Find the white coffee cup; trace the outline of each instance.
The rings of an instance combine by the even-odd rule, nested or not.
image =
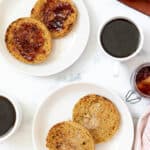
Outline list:
[[[7,98],[9,102],[13,105],[16,115],[16,119],[14,124],[12,128],[7,131],[4,135],[0,136],[0,142],[5,141],[6,140],[16,132],[19,127],[21,123],[22,117],[21,107],[20,106],[16,100],[16,98],[15,97],[8,94],[4,92],[1,92],[0,90],[0,96]]]
[[[116,60],[116,63],[114,65],[114,70],[113,68],[114,74],[116,77],[119,73],[119,66],[120,62],[122,62],[127,61],[131,59],[137,55],[142,50],[144,42],[144,35],[142,30],[140,26],[134,21],[133,20],[133,19],[127,17],[121,16],[115,16],[117,17],[113,17],[109,19],[103,23],[102,24],[99,28],[97,39],[98,39],[98,43],[100,47],[106,55],[113,59],[114,60]],[[116,19],[123,19],[128,21],[135,25],[138,30],[139,34],[139,43],[137,48],[135,52],[130,55],[126,57],[121,57],[123,58],[113,56],[108,53],[107,52],[104,48],[101,42],[101,36],[103,29],[105,26],[106,25],[110,22],[114,20],[118,20]]]

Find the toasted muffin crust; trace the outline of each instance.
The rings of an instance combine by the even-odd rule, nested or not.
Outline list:
[[[75,106],[73,112],[73,121],[78,123],[87,128],[93,137],[95,143],[100,143],[106,141],[112,137],[117,131],[119,129],[120,121],[120,115],[116,107],[111,101],[104,97],[98,95],[92,94],[90,95],[88,95],[80,99],[80,100]]]
[[[76,123],[69,121],[65,122],[62,122],[55,125],[51,128],[48,134],[46,142],[47,142],[46,145],[49,150],[94,150],[94,142],[92,137],[88,131],[88,130],[83,127],[80,125]]]
[[[38,21],[32,18],[21,18],[11,23],[7,29],[6,33],[5,38],[6,45],[10,53],[16,58],[21,61],[25,63],[34,64],[40,63],[44,61],[47,58],[51,51],[51,36],[45,25]]]
[[[53,38],[57,38],[65,36],[66,34],[70,32],[77,19],[77,9],[71,0],[38,0],[31,12],[31,17],[35,18],[35,19],[39,20],[45,24],[51,33]]]

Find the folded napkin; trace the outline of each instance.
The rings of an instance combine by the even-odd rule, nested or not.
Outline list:
[[[136,132],[135,141],[134,150],[150,150],[150,106],[148,109],[140,119],[138,123]]]
[[[118,0],[121,2],[129,6],[130,7],[131,7],[149,16],[150,16],[150,0]]]

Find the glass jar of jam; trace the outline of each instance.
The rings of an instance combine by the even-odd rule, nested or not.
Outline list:
[[[132,103],[136,103],[142,100],[142,97],[149,98],[150,98],[150,63],[147,63],[140,65],[133,73],[131,77],[131,82],[133,89],[134,90],[131,90],[127,93],[126,97],[126,101]]]

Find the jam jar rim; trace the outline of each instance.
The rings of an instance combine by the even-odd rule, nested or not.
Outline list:
[[[134,71],[131,76],[131,83],[135,91],[142,97],[146,98],[150,98],[150,95],[145,94],[138,89],[136,83],[136,77],[138,73],[142,68],[146,67],[150,67],[150,62],[146,62],[142,64],[137,67]]]

